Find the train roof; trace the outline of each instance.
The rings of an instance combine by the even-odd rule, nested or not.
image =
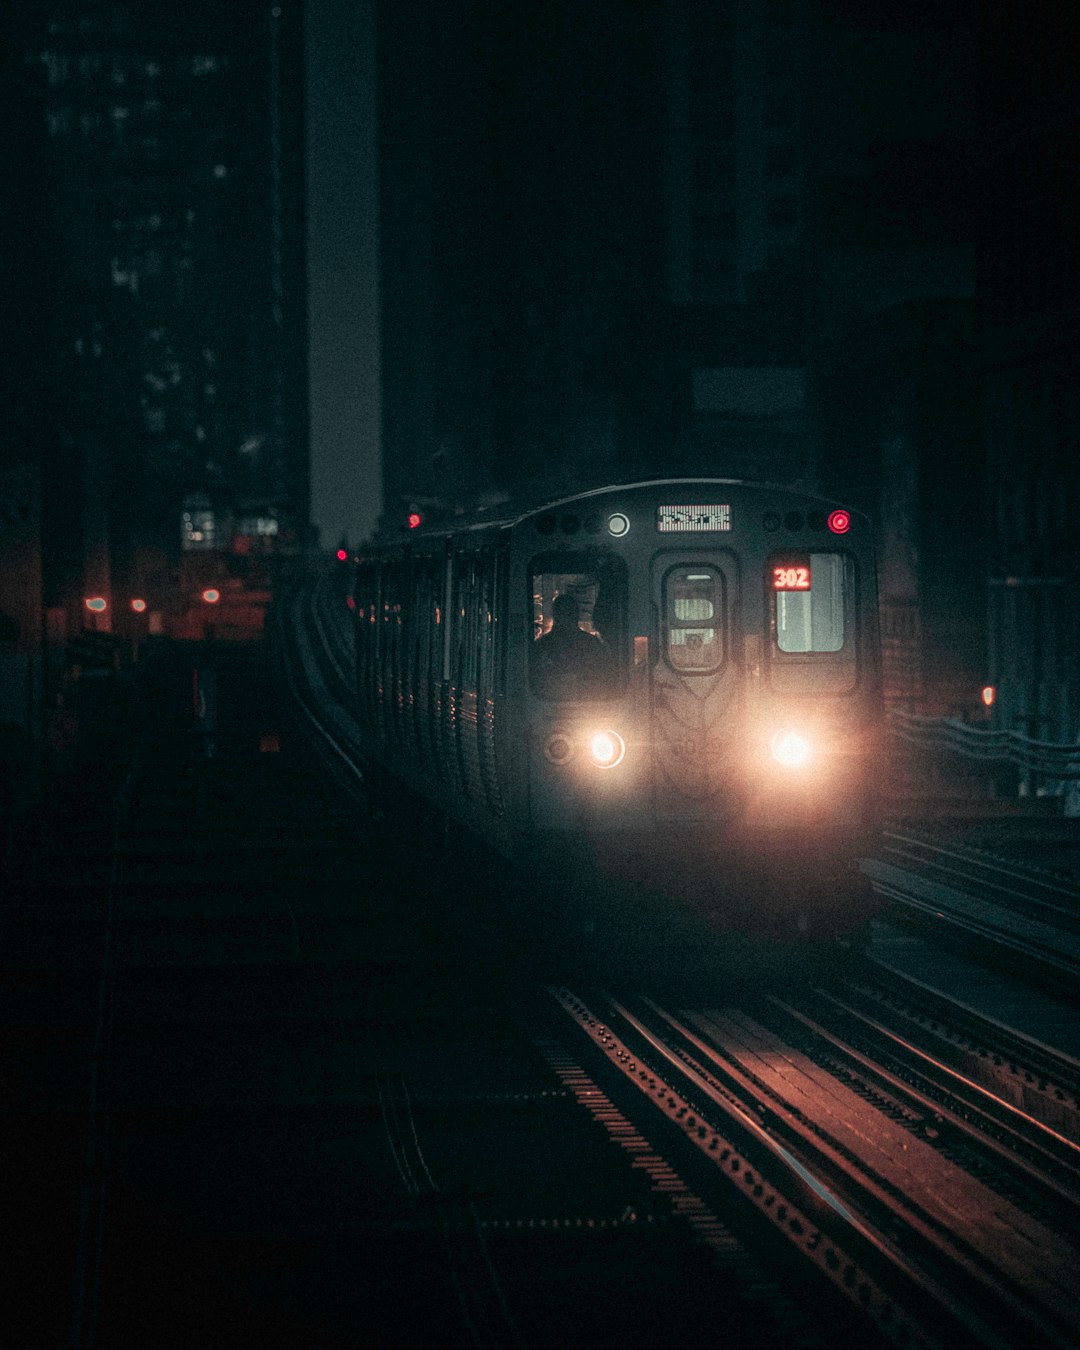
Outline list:
[[[692,485],[700,487],[736,487],[761,491],[833,505],[839,504],[816,493],[801,488],[765,481],[703,476],[682,476],[616,483],[581,491],[513,510],[512,503],[503,503],[448,518],[441,517],[401,535],[376,537],[366,546],[380,548],[422,539],[434,539],[471,531],[509,529],[538,516],[615,493]]]

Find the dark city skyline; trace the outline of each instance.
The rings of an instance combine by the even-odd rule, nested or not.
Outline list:
[[[31,485],[37,462],[49,483],[39,500],[43,602],[77,628],[86,594],[115,583],[118,596],[168,579],[171,559],[229,537],[256,551],[301,544],[310,518],[326,549],[400,527],[411,506],[429,517],[502,501],[517,505],[613,480],[691,473],[812,486],[868,510],[880,524],[882,607],[891,690],[910,706],[949,707],[1010,661],[1026,692],[1000,714],[1063,735],[1076,715],[1065,669],[1076,642],[1050,643],[1041,626],[1072,629],[1045,577],[1064,575],[1071,545],[1047,512],[1077,497],[1065,447],[1076,442],[1065,343],[1038,334],[1075,332],[1076,290],[1068,233],[1077,211],[1069,195],[1071,32],[1048,3],[1025,28],[1015,6],[790,0],[492,6],[473,0],[247,2],[247,9],[45,0],[9,20],[18,52],[10,85],[26,192],[9,227],[39,324],[27,330],[37,384],[12,391],[24,424],[39,401],[49,410],[15,479]],[[1052,680],[1012,657],[1014,626],[1056,666]],[[1030,501],[1026,526],[1010,516],[1010,502]],[[947,501],[955,508],[944,532],[932,507]],[[1017,474],[1025,487],[994,499]]]

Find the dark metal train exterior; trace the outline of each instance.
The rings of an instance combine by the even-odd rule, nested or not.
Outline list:
[[[354,583],[359,718],[374,764],[500,852],[538,870],[576,868],[694,903],[719,927],[827,935],[854,927],[866,904],[855,861],[874,833],[880,721],[880,680],[875,561],[870,521],[838,504],[789,490],[722,479],[678,479],[600,488],[506,519],[414,528],[398,541],[362,549]]]

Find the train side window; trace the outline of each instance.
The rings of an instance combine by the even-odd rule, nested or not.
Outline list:
[[[478,560],[475,554],[461,551],[455,554],[453,572],[454,591],[452,622],[452,678],[459,688],[475,692],[477,687],[478,659],[478,633],[480,597]]]
[[[542,555],[532,561],[529,574],[532,635],[529,666],[530,686],[536,695],[555,702],[617,697],[625,685],[627,660],[626,575],[623,560],[608,554],[569,553]]]
[[[724,658],[724,602],[723,579],[718,570],[706,564],[693,564],[674,568],[664,577],[665,653],[667,663],[677,672],[691,674],[708,674],[718,669]]]
[[[856,680],[855,651],[855,571],[853,559],[844,553],[819,553],[770,557],[767,567],[767,583],[771,596],[771,618],[773,658],[771,676],[773,686],[789,692],[844,692],[853,688]]]

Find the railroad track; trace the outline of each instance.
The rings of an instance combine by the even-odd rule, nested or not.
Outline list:
[[[949,1071],[949,1091],[957,1094],[965,1081],[972,1086],[964,1092],[980,1101],[987,1095],[1051,1133],[1059,1134],[1075,1145],[1080,1139],[1080,1059],[1018,1032],[999,1019],[989,1017],[962,1004],[960,990],[953,999],[874,961],[866,963],[863,974],[849,978],[843,986],[847,997],[858,1002],[861,1015],[887,1023],[898,1047],[910,1042],[913,1054],[924,1054]],[[1074,1150],[1063,1156],[1066,1165],[1075,1165]]]
[[[449,1266],[469,1276],[460,1305],[494,1343],[530,1339],[515,1293],[509,1254],[521,1236],[564,1244],[651,1224],[669,1247],[687,1233],[725,1279],[767,1311],[771,1340],[816,1345],[815,1318],[823,1307],[844,1309],[842,1323],[852,1343],[878,1338],[899,1346],[1073,1346],[1080,1332],[1080,1295],[1074,1287],[1080,1254],[1071,1236],[1080,1226],[1077,1066],[867,966],[834,985],[677,1012],[638,996],[581,995],[560,986],[549,991],[551,1012],[531,1039],[557,1082],[546,1090],[551,1118],[539,1120],[527,1146],[540,1168],[570,1105],[583,1110],[649,1190],[648,1213],[607,1193],[600,1209],[545,1219],[512,1213],[489,1198],[457,1195],[425,1161],[431,1094],[421,1082],[383,1094],[387,1142],[417,1195],[446,1214]],[[921,842],[894,837],[875,883],[904,895],[913,906],[941,916],[945,891],[962,896],[955,923],[1041,953],[1031,926],[1062,934],[1046,899],[1038,918],[1023,913],[1023,877],[997,877],[995,901],[964,893],[966,858],[938,850],[933,876],[915,875],[935,854]],[[331,643],[311,615],[293,628],[303,634],[290,681],[299,690]],[[346,722],[328,724],[322,698],[314,740],[330,763],[347,772],[354,749]],[[341,683],[338,671],[324,671],[326,687]],[[991,906],[1012,921],[986,918]]]
[[[656,1150],[680,1162],[698,1200],[713,1214],[742,1208],[789,1241],[789,1251],[809,1263],[895,1344],[1074,1345],[1080,1322],[1080,1301],[1073,1286],[1078,1252],[1063,1232],[1077,1216],[1075,1192],[1010,1145],[923,1093],[795,1005],[770,1000],[761,1021],[743,1008],[672,1012],[649,1000],[583,999],[564,989],[553,991],[558,1006],[572,1019],[636,1106],[622,1107],[646,1135],[675,1127],[683,1146]],[[1024,1191],[1020,1176],[1040,1177],[1040,1217],[1006,1197],[1006,1174],[1017,1197]],[[957,1140],[961,1135],[968,1151],[961,1165]]]
[[[977,943],[985,950],[1004,952],[1030,973],[1053,976],[1063,988],[1073,987],[1080,974],[1080,890],[1067,878],[1042,869],[1028,869],[969,847],[896,831],[885,831],[878,857],[862,860],[861,869],[877,890],[893,902],[893,916],[939,934]]]

